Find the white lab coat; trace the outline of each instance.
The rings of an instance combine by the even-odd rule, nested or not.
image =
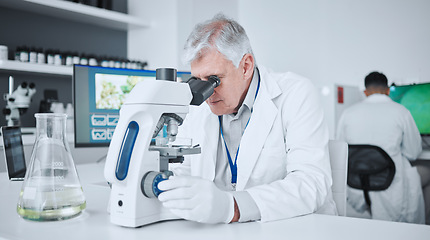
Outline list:
[[[393,221],[417,223],[424,223],[424,205],[420,179],[416,168],[411,166],[409,160],[415,160],[421,152],[421,138],[413,118],[408,110],[401,105],[391,100],[388,96],[381,94],[373,94],[360,103],[354,105],[344,111],[339,121],[337,133],[337,138],[345,141],[349,144],[367,144],[379,146],[391,156],[396,168],[396,172],[393,180],[389,188],[384,191],[370,191],[372,218],[377,219]],[[363,191],[348,187],[348,202],[357,212],[364,212],[366,207],[363,195]]]
[[[251,119],[242,137],[237,163],[238,173],[236,191],[247,191],[251,196],[260,210],[262,222],[298,216],[314,212],[330,214],[336,214],[336,207],[332,198],[331,187],[332,181],[328,150],[328,130],[323,119],[323,112],[320,106],[317,93],[309,80],[292,73],[277,74],[267,71],[264,67],[259,67],[261,80],[261,86],[255,102]],[[184,136],[192,138],[194,144],[199,143],[202,148],[201,155],[188,155],[183,164],[175,169],[175,174],[189,174],[193,176],[198,176],[214,181],[215,175],[217,150],[220,133],[218,117],[211,112],[209,106],[205,103],[198,107],[192,107],[189,114],[179,132]]]

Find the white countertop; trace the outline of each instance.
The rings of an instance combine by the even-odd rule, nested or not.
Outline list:
[[[422,160],[430,160],[430,149],[428,148],[424,149],[423,150],[420,155],[419,155],[417,159]]]
[[[31,146],[34,144],[35,140],[35,135],[36,129],[34,128],[22,128],[22,132],[27,134],[22,134],[23,145],[27,146]],[[430,148],[426,147],[425,149],[423,146],[423,150],[417,159],[422,160],[430,160]],[[67,133],[68,143],[69,141],[70,146],[74,146],[74,134],[72,133]],[[0,136],[0,147],[3,147],[3,140]],[[29,134],[29,133],[33,133],[34,134]]]
[[[41,239],[46,240],[53,239],[102,239],[106,240],[139,239],[205,239],[298,239],[328,239],[333,240],[340,239],[356,240],[385,239],[409,239],[420,240],[429,239],[430,233],[430,226],[363,219],[323,215],[314,214],[278,221],[266,223],[256,222],[212,225],[180,220],[161,222],[138,228],[127,228],[114,225],[110,223],[108,214],[106,210],[110,188],[103,184],[103,164],[84,164],[77,166],[78,171],[87,201],[87,207],[83,214],[73,219],[55,222],[35,222],[22,219],[16,212],[16,206],[22,182],[11,182],[7,180],[6,174],[0,172],[0,239]]]

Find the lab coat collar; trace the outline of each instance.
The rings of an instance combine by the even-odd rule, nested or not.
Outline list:
[[[376,94],[373,94],[367,97],[364,101],[365,102],[370,102],[368,103],[375,102],[388,102],[392,101],[390,97],[384,94],[374,93]]]
[[[272,80],[273,76],[269,76],[268,72],[263,68],[259,67],[260,71],[260,89],[257,97],[254,103],[254,110],[247,128],[242,137],[241,144],[237,161],[238,169],[238,176],[236,188],[237,191],[244,190],[265,143],[268,135],[272,127],[278,111],[272,100],[281,94],[281,90],[275,81]],[[195,174],[209,180],[215,179],[215,168],[216,164],[218,143],[220,135],[218,116],[212,113],[209,108],[204,102],[205,116],[201,118],[205,127],[204,128],[203,139],[201,139],[202,154],[200,160],[192,163],[196,165],[192,169],[199,169],[200,172]]]
[[[260,71],[260,90],[254,104],[254,110],[248,125],[242,137],[237,163],[238,167],[238,176],[236,189],[239,191],[244,190],[254,167],[259,157],[277,115],[277,108],[273,102],[272,99],[280,94],[279,86],[272,84],[277,81],[268,81],[270,77],[265,70]],[[277,94],[277,90],[279,90],[279,94]]]
[[[267,79],[277,78],[275,77],[277,76],[273,76],[273,72],[272,74],[269,74],[268,70],[264,67],[260,66],[258,68],[259,70],[261,83],[261,87],[263,87],[267,92],[268,96],[270,99],[274,99],[279,96],[282,92],[282,91],[277,82],[278,81],[268,81]]]
[[[253,76],[250,84],[245,98],[242,104],[237,113],[238,114],[229,114],[229,117],[231,117],[231,119],[236,119],[240,118],[244,111],[248,110],[251,111],[253,107],[255,100],[256,93],[258,86],[258,82],[260,81],[259,72],[257,67],[255,67],[254,70]]]
[[[259,76],[259,72],[257,67],[255,67],[252,79],[246,96],[243,103],[243,106],[246,106],[251,110],[253,107],[255,100],[258,83],[260,81]]]
[[[219,121],[217,115],[213,114],[210,109],[210,108],[205,101],[201,107],[205,107],[205,114],[202,115],[200,120],[203,122],[204,127],[203,130],[202,139],[198,139],[201,144],[202,151],[201,152],[201,159],[192,163],[194,165],[192,169],[200,171],[198,172],[192,172],[192,175],[197,175],[209,180],[213,181],[215,177],[215,170],[217,155],[218,142],[220,133],[219,128]]]

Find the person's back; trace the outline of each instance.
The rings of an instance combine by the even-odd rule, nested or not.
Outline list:
[[[390,155],[396,166],[396,172],[393,181],[388,189],[384,191],[371,191],[370,196],[372,203],[371,210],[372,214],[372,218],[386,220],[405,222],[424,223],[424,205],[420,180],[420,177],[415,167],[411,167],[409,160],[415,160],[421,151],[421,139],[418,130],[410,113],[406,108],[399,104],[394,102],[387,96],[389,93],[385,76],[379,73],[370,73],[366,79],[366,90],[365,92],[368,97],[362,102],[355,105],[345,110],[339,121],[337,134],[337,138],[345,141],[349,144],[367,144],[379,146]],[[348,188],[348,202],[357,212],[363,212],[366,208],[362,190]],[[372,78],[379,78],[381,77],[385,78],[383,83],[372,85]]]
[[[402,154],[409,159],[414,159],[421,151],[421,142],[419,136],[418,130],[414,131],[405,131],[407,127],[414,123],[410,112],[403,106],[391,100],[388,96],[381,94],[373,94],[360,103],[354,105],[344,111],[342,123],[343,129],[339,129],[339,136],[349,144],[360,144],[364,143],[379,146],[391,156],[393,160],[402,158]],[[411,136],[403,136],[407,134]]]

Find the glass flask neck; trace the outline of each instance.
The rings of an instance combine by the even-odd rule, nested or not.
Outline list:
[[[66,139],[66,124],[67,116],[66,114],[50,113],[37,113],[36,115],[35,113],[36,123],[36,133],[37,137],[44,137],[58,139]]]

